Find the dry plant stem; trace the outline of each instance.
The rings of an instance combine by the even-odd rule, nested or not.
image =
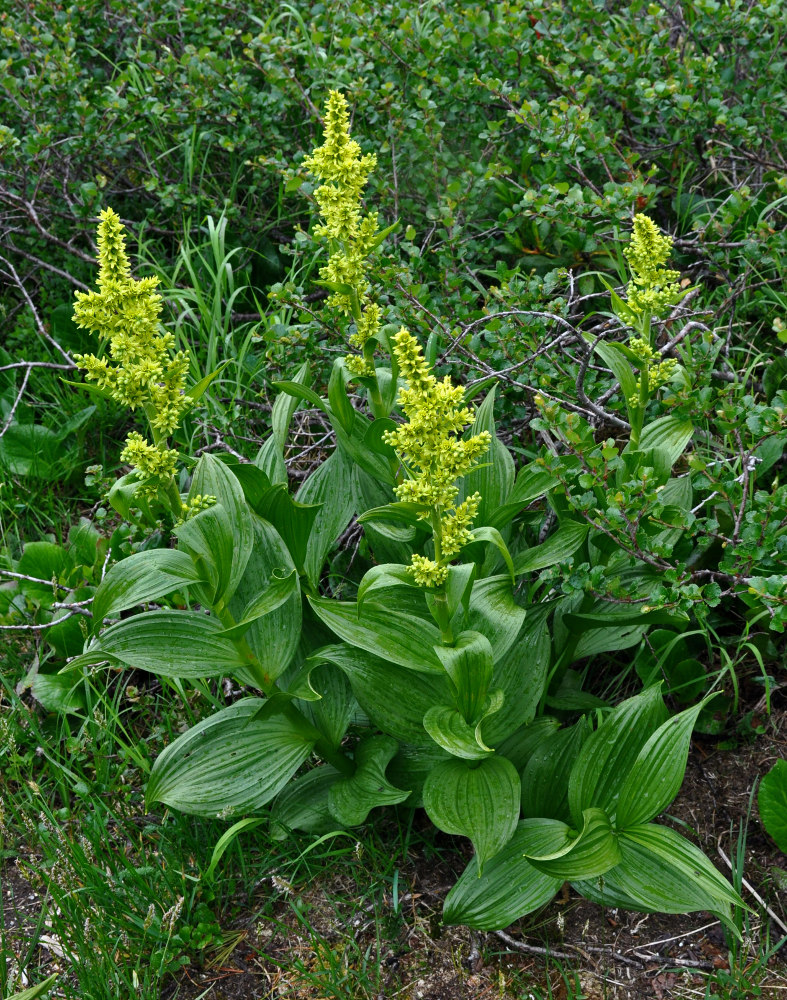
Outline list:
[[[4,436],[12,422],[16,411],[27,386],[31,370],[28,366],[25,371],[22,383],[4,424],[0,431],[0,440]]]
[[[746,879],[741,876],[741,883],[768,915],[781,929],[787,935],[787,926],[766,903],[763,899]],[[733,866],[731,861],[721,847],[721,837],[717,843],[718,854],[732,872]]]
[[[676,966],[707,971],[713,971],[715,967],[712,962],[680,959],[658,954],[649,955],[633,952],[634,958],[622,954],[610,948],[591,945],[575,945],[564,942],[564,947],[573,948],[573,953],[538,946],[519,941],[502,931],[494,931],[494,935],[516,950],[522,952],[569,960],[576,959],[577,954],[588,957],[592,954],[604,955],[630,967],[640,967],[657,961],[667,966]]]
[[[69,364],[73,366],[73,359],[68,353],[50,334],[45,327],[39,313],[24,284],[13,265],[4,257],[0,256],[0,262],[8,268],[8,273],[21,292],[27,303],[33,316],[39,335],[52,347],[62,355]]]

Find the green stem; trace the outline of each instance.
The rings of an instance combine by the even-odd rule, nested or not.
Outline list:
[[[442,644],[450,646],[454,644],[454,637],[450,622],[447,597],[443,586],[433,596],[432,613],[440,629]],[[435,552],[435,562],[439,565],[442,560],[442,529],[440,511],[434,508],[430,516],[430,523],[432,528]]]

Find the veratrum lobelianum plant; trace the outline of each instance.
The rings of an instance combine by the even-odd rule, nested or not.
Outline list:
[[[493,388],[475,412],[462,389],[434,376],[415,337],[380,325],[362,348],[372,418],[351,405],[345,385],[351,374],[342,358],[335,364],[325,399],[308,386],[305,367],[281,387],[272,415],[272,434],[252,464],[231,464],[205,453],[196,464],[182,509],[209,495],[216,501],[175,526],[176,548],[141,551],[111,568],[95,594],[93,636],[66,669],[74,673],[104,662],[185,680],[229,676],[257,692],[213,714],[173,741],[157,759],[148,783],[147,800],[198,815],[239,818],[270,806],[270,836],[285,837],[292,828],[319,834],[362,824],[376,807],[398,804],[424,808],[438,829],[471,839],[475,855],[445,901],[444,920],[484,929],[501,928],[547,902],[566,881],[591,900],[647,912],[710,910],[730,925],[730,907],[743,902],[700,851],[672,829],[653,823],[680,789],[698,705],[669,718],[658,682],[613,708],[583,692],[571,663],[598,650],[627,648],[655,621],[680,621],[680,616],[595,601],[581,608],[540,581],[539,572],[577,553],[588,558],[593,537],[560,497],[561,477],[537,462],[515,474],[512,456],[495,434]],[[336,448],[292,497],[288,491],[283,452],[290,418],[301,399],[324,412],[335,433]],[[355,516],[375,557],[351,601],[338,600],[324,570],[332,546]],[[541,497],[552,506],[559,528],[540,545],[527,546],[521,524],[521,510]],[[649,593],[648,569],[627,552],[592,552],[603,573],[627,576]],[[326,139],[359,156],[349,138],[343,98],[333,93],[327,109]],[[175,593],[178,604],[116,620],[121,613]],[[632,443],[627,448],[628,472],[654,457]],[[658,462],[666,477],[680,452],[674,448]]]

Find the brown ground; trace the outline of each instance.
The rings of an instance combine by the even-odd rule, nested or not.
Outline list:
[[[188,969],[162,993],[162,1000],[195,1000],[207,991],[206,1000],[333,1000],[340,997],[350,1000],[490,1000],[494,998],[616,1000],[709,997],[787,999],[787,946],[758,971],[756,960],[766,933],[774,943],[786,934],[773,919],[752,915],[738,969],[729,971],[727,948],[719,925],[711,915],[659,916],[604,910],[569,893],[558,897],[544,912],[497,935],[440,926],[441,902],[468,857],[459,841],[445,837],[444,861],[436,865],[419,852],[410,853],[408,868],[400,871],[400,916],[394,915],[390,896],[383,900],[383,910],[363,914],[349,896],[355,886],[339,868],[330,880],[290,888],[266,879],[258,889],[259,909],[276,893],[275,922],[251,914],[235,922],[237,945],[210,967]],[[768,733],[738,750],[718,750],[712,741],[695,740],[680,796],[669,813],[689,825],[716,865],[730,875],[725,858],[733,858],[741,824],[745,824],[752,782],[787,752],[787,710],[783,704],[774,711]],[[747,830],[745,878],[781,923],[787,925],[787,862],[761,828],[755,806]],[[1,874],[7,936],[22,936],[40,908],[39,899],[9,864]],[[354,974],[368,948],[368,967],[375,968],[379,949],[383,973],[377,995],[359,988]],[[340,972],[321,982],[319,972],[330,958],[318,948],[332,948],[334,962],[348,965],[347,985],[337,992]],[[296,916],[292,903],[298,901],[316,933],[313,939]],[[743,896],[762,914],[762,907],[745,887]],[[544,957],[548,945],[553,961]]]

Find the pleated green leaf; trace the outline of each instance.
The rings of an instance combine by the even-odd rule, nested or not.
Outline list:
[[[399,748],[395,739],[385,735],[373,735],[362,740],[355,748],[354,757],[357,769],[355,775],[337,780],[330,789],[328,799],[331,814],[344,826],[354,826],[363,823],[372,809],[379,806],[400,803],[409,797],[411,791],[397,788],[386,778],[386,767]]]
[[[472,840],[477,858],[479,872],[483,872],[484,865],[508,843],[516,827],[519,816],[520,785],[517,773],[510,761],[496,755],[474,764],[460,760],[451,760],[436,766],[427,779],[423,794],[426,811],[437,827],[447,833],[464,836]]]
[[[578,834],[561,821],[542,818],[527,819],[522,822],[524,853],[532,865],[544,873],[563,880],[582,879],[600,875],[617,865],[622,859],[609,818],[601,809],[591,808],[584,811],[582,828]]]
[[[677,795],[682,783],[689,751],[692,732],[697,718],[704,705],[705,701],[671,718],[657,729],[644,745],[633,765],[620,792],[616,814],[616,826],[621,830],[631,826],[648,822],[664,810]]]
[[[98,629],[105,618],[136,606],[141,602],[154,601],[174,591],[195,583],[205,582],[205,574],[200,572],[192,559],[187,553],[170,549],[152,549],[136,553],[116,564],[109,570],[96,590],[92,608],[95,628]]]
[[[134,616],[106,629],[84,654],[67,664],[67,670],[106,659],[165,677],[188,678],[216,677],[235,674],[247,665],[245,659],[229,638],[222,634],[222,625],[218,620],[195,611],[159,610]]]
[[[486,931],[505,928],[521,916],[530,913],[549,902],[561,886],[563,880],[546,874],[533,867],[524,857],[523,831],[521,822],[509,841],[484,867],[483,874],[479,876],[477,857],[473,858],[446,898],[443,911],[443,921],[447,924],[460,924]]]
[[[204,816],[229,815],[254,811],[268,802],[280,791],[310,754],[313,744],[283,715],[277,714],[262,720],[253,718],[263,704],[260,698],[246,698],[202,721],[170,744],[155,761],[146,791],[146,805],[158,802],[187,813]]]

